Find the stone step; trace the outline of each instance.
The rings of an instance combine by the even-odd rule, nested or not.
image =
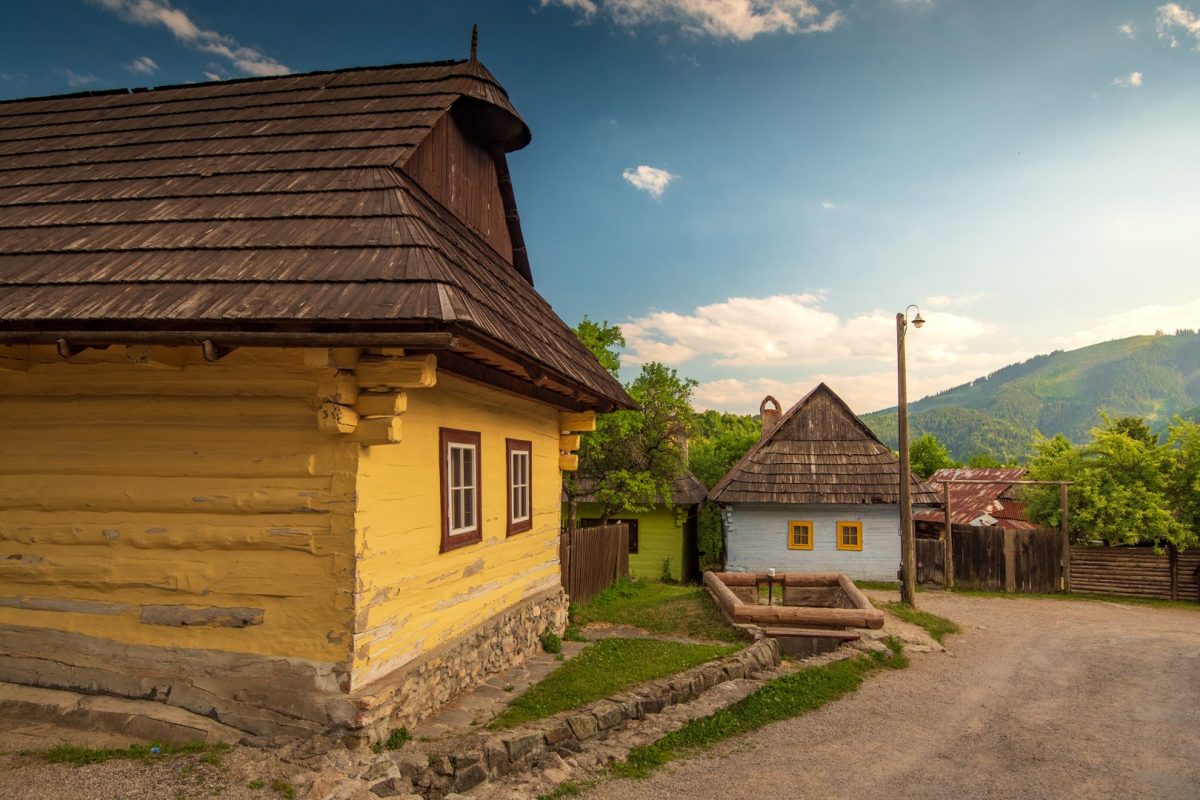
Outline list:
[[[124,736],[132,741],[180,744],[195,741],[235,743],[246,736],[244,732],[183,709],[157,702],[78,693],[0,682],[0,718],[19,723],[46,725],[89,731],[103,731]]]

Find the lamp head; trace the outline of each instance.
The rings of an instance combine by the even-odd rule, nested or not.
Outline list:
[[[915,317],[912,321],[912,323],[915,327],[919,329],[925,324],[925,320],[921,316],[919,310]]]

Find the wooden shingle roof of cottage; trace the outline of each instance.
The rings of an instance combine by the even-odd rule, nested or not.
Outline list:
[[[899,503],[899,460],[828,386],[821,383],[783,415],[776,427],[750,449],[711,490],[709,498],[720,503],[839,504]],[[939,499],[933,489],[910,473],[913,504],[936,504]]]
[[[473,59],[18,100],[0,103],[0,344],[53,342],[67,334],[83,346],[159,339],[176,345],[184,334],[206,335],[214,341],[295,344],[348,336],[347,345],[370,346],[402,333],[437,334],[447,364],[498,382],[522,383],[539,396],[567,407],[602,410],[632,406],[631,400],[534,289],[503,155],[529,143],[530,131],[491,72]],[[503,230],[503,254],[417,182],[411,160],[434,172],[446,156],[441,139],[422,152],[420,146],[450,117],[497,174],[494,208],[485,209]]]

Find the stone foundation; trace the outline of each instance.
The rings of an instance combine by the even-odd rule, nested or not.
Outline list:
[[[357,735],[372,741],[386,737],[391,729],[411,727],[434,710],[493,675],[521,662],[529,655],[541,650],[540,637],[546,629],[561,635],[566,626],[568,599],[560,586],[525,600],[480,624],[475,628],[353,694],[356,716],[352,727]]]
[[[373,740],[395,728],[409,727],[441,705],[489,677],[521,661],[541,648],[539,637],[547,628],[561,635],[567,620],[567,599],[560,586],[523,601],[358,692],[349,695],[341,688],[347,684],[344,667],[301,660],[207,650],[130,645],[82,634],[14,626],[0,626],[0,681],[29,686],[160,702],[194,712],[231,727],[260,736],[308,736],[326,731],[348,731],[352,737]]]
[[[255,734],[303,736],[351,724],[354,710],[339,687],[344,677],[334,665],[301,660],[207,650],[133,645],[76,633],[15,626],[0,626],[0,681],[37,687],[161,702],[197,713],[232,727]]]

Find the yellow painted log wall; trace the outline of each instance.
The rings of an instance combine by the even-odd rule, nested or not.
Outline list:
[[[558,411],[550,406],[530,401],[439,372],[436,387],[409,391],[402,443],[365,449],[360,458],[357,488],[356,551],[359,556],[355,590],[356,623],[352,689],[357,689],[398,668],[522,600],[559,584],[558,552],[561,487]],[[482,542],[440,554],[441,526],[439,427],[481,432]],[[507,494],[506,437],[532,441],[532,530],[506,537]]]
[[[360,447],[317,431],[318,379],[333,371],[304,366],[301,350],[240,348],[214,364],[203,361],[198,348],[187,348],[187,364],[179,371],[130,362],[126,347],[84,351],[67,363],[50,347],[31,347],[28,371],[0,370],[0,597],[0,623],[76,632],[126,643],[293,657],[338,665],[349,659],[353,618],[354,538],[353,484]],[[246,628],[164,626],[140,622],[139,609],[147,605],[261,608],[263,623]],[[60,601],[96,609],[96,613],[25,608]]]

